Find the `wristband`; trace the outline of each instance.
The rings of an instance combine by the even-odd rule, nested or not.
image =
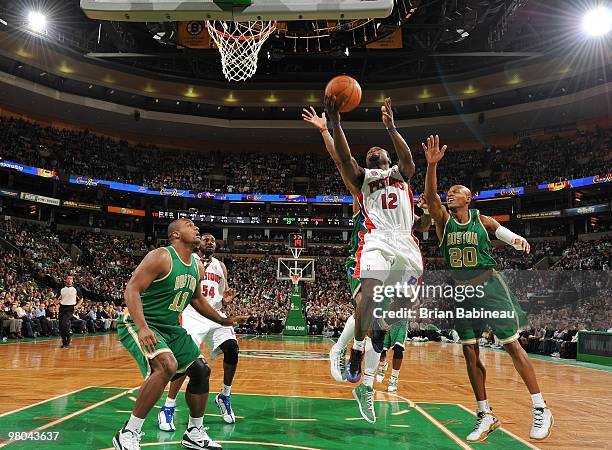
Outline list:
[[[423,215],[430,215],[429,210],[426,208],[421,207],[422,211],[423,211]]]
[[[329,131],[328,130],[328,128],[327,127],[323,127],[318,130],[322,133]]]
[[[337,123],[332,122],[332,127],[333,129],[337,129],[341,128],[341,122],[337,122]]]
[[[387,128],[387,131],[390,133],[397,132],[397,128],[395,127],[390,127],[392,128]]]

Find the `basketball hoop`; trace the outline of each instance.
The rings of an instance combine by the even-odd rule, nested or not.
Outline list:
[[[260,20],[244,22],[231,22],[219,20],[208,20],[206,24],[208,31],[218,48],[221,55],[222,69],[227,81],[243,81],[253,76],[257,70],[258,54],[262,46],[271,33],[277,29],[277,22]]]
[[[292,282],[294,286],[298,285],[298,284],[302,277],[302,271],[300,268],[290,269],[290,277]]]

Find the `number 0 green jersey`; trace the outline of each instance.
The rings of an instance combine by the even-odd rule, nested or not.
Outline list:
[[[184,308],[188,305],[195,291],[199,281],[199,272],[195,257],[191,255],[190,265],[185,264],[172,246],[164,247],[171,257],[171,268],[168,274],[163,277],[153,281],[151,285],[141,294],[141,298],[145,320],[149,323],[159,328],[180,327],[179,317]]]
[[[490,240],[487,232],[480,219],[478,210],[474,209],[469,209],[470,217],[468,222],[464,224],[459,223],[450,215],[444,227],[444,235],[439,247],[447,265],[452,270],[463,271],[478,270],[485,270],[494,268],[497,265],[490,253]],[[457,276],[457,278],[466,279],[471,278],[476,275],[473,273],[465,273],[467,274]]]

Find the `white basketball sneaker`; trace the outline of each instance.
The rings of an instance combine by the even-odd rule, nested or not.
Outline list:
[[[494,416],[492,412],[488,412],[486,413],[481,411],[477,413],[477,418],[476,422],[472,431],[466,438],[467,441],[472,442],[479,442],[484,441],[491,432],[498,428],[501,424],[499,420]]]
[[[389,392],[397,392],[398,388],[398,378],[392,376],[389,381],[388,387],[387,390]]]
[[[218,450],[222,449],[222,446],[211,439],[207,433],[204,427],[192,427],[187,429],[184,434],[181,442],[182,446],[190,449],[194,449],[198,450],[202,449],[209,450]]]
[[[336,381],[341,382],[346,382],[346,366],[345,359],[346,349],[337,350],[335,346],[332,346],[329,353],[330,365],[330,371],[332,376]]]
[[[113,438],[112,442],[113,446],[116,450],[140,450],[141,448],[140,444],[141,438],[144,433],[141,433],[134,431],[126,429],[125,426],[120,430],[119,430]]]
[[[550,436],[554,422],[554,419],[552,413],[548,407],[533,407],[533,420],[532,427],[530,433],[530,438],[538,440],[543,440]]]

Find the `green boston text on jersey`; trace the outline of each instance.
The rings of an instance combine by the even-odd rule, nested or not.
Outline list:
[[[495,267],[496,263],[490,253],[490,242],[488,234],[480,219],[478,210],[469,209],[470,219],[466,224],[459,224],[451,215],[448,219],[445,225],[443,238],[440,244],[440,250],[448,267],[453,270],[487,270]]]
[[[196,289],[199,279],[199,272],[195,258],[191,255],[190,265],[186,264],[181,260],[173,246],[163,247],[171,255],[171,268],[169,273],[162,278],[156,280],[141,294],[141,298],[145,320],[149,323],[159,327],[168,327],[179,326],[179,315],[188,304]]]

